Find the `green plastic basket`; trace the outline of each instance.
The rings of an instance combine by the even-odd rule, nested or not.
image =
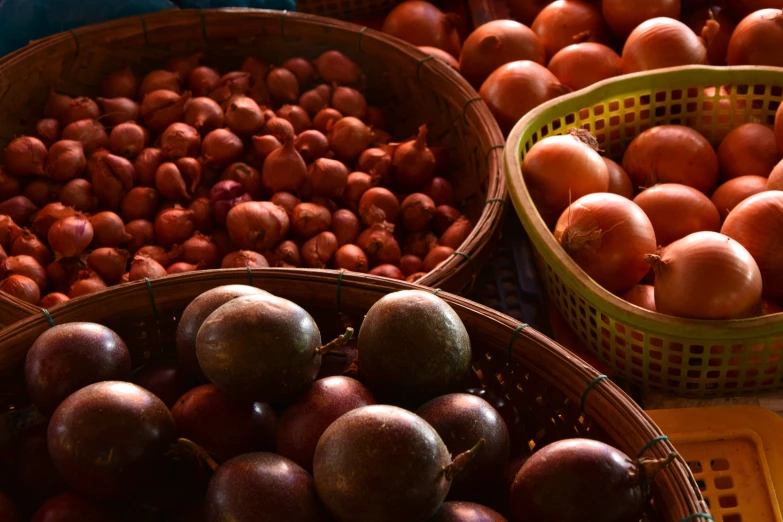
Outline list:
[[[584,128],[594,133],[609,157],[619,161],[627,144],[644,129],[661,124],[685,124],[696,129],[716,146],[732,128],[751,121],[772,126],[776,110],[783,97],[783,69],[752,67],[723,68],[692,66],[631,75],[605,81],[540,106],[518,122],[509,136],[505,150],[505,169],[507,182],[516,210],[531,240],[540,276],[549,296],[587,346],[621,375],[649,390],[685,396],[721,396],[747,394],[783,389],[783,315],[731,321],[706,321],[681,319],[647,311],[621,300],[598,285],[560,247],[535,208],[522,177],[521,160],[538,140],[551,135],[563,134],[574,128]]]

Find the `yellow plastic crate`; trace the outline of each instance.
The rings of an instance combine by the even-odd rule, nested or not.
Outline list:
[[[783,419],[772,411],[755,406],[728,406],[724,407],[655,410],[647,412],[688,463],[716,522],[783,522],[775,490],[783,491]]]
[[[773,125],[776,110],[783,98],[783,69],[754,67],[723,68],[692,66],[631,75],[605,81],[542,105],[521,119],[509,135],[504,153],[507,184],[517,212],[532,244],[539,272],[549,297],[588,348],[612,367],[615,372],[646,389],[677,395],[702,397],[757,393],[783,389],[783,322],[780,315],[733,321],[705,321],[682,319],[651,312],[627,303],[600,287],[570,258],[555,240],[533,204],[522,177],[521,160],[537,141],[551,135],[563,134],[574,128],[583,128],[593,132],[608,156],[619,161],[628,143],[643,130],[661,124],[684,124],[697,129],[715,146],[733,128],[750,121]]]

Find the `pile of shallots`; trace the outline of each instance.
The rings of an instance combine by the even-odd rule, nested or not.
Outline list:
[[[368,105],[362,90],[365,79],[358,65],[339,51],[326,51],[313,62],[296,56],[276,67],[249,57],[239,70],[223,74],[199,63],[202,56],[176,58],[139,80],[128,66],[109,75],[102,85],[103,98],[71,97],[52,91],[34,136],[17,137],[6,147],[0,177],[0,290],[33,304],[46,307],[123,282],[201,269],[270,266],[344,269],[415,281],[450,256],[470,234],[473,224],[456,209],[452,185],[441,176],[448,168],[448,151],[427,145],[427,127],[423,125],[414,138],[393,144],[381,110]]]

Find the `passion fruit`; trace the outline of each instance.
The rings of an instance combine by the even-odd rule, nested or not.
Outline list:
[[[497,512],[483,505],[469,502],[453,501],[444,503],[435,515],[429,522],[507,522],[507,519]]]

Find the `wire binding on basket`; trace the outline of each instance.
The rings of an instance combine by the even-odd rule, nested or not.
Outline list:
[[[287,16],[288,12],[289,11],[285,10],[281,12],[280,23],[281,36],[285,42],[286,37],[285,36],[285,23]]]
[[[54,327],[55,325],[54,321],[51,315],[47,309],[43,308],[41,308],[41,312],[43,313],[47,320],[47,321],[51,327]]]
[[[253,286],[253,279],[252,270],[250,266],[247,267],[248,279],[248,284],[251,286]]]
[[[203,9],[199,9],[200,15],[201,26],[203,39],[206,40],[208,39],[207,33],[206,22],[205,14]]]
[[[78,57],[80,53],[81,47],[81,46],[78,34],[75,30],[72,29],[68,31],[72,34],[72,35],[74,39],[76,47],[76,56]]]
[[[146,284],[146,287],[148,291],[154,315],[158,316],[158,312],[154,296],[152,289],[150,280],[146,277],[145,276],[144,280]]]
[[[453,255],[458,255],[463,257],[468,260],[471,266],[473,273],[475,279],[476,271],[475,264],[471,256],[466,253],[459,251],[455,251],[450,255],[455,256]]]
[[[710,520],[714,521],[715,520],[713,516],[709,514],[705,513],[695,513],[693,514],[688,516],[681,520],[680,522],[688,522],[700,517],[705,519],[706,520]]]
[[[598,376],[592,381],[590,383],[585,390],[582,396],[580,409],[581,413],[585,413],[585,409],[586,399],[588,395],[597,384],[603,380],[608,379],[608,376],[603,374]]]
[[[148,38],[147,30],[147,26],[145,18],[143,14],[139,15],[139,17],[141,22],[143,33],[145,47],[149,45]]]
[[[441,290],[440,288],[435,288],[432,293],[433,295],[437,295]]]
[[[659,442],[664,441],[668,441],[669,437],[665,435],[661,435],[654,438],[649,442],[638,452],[637,457],[638,458],[642,457],[643,454],[652,447]]]
[[[363,53],[362,44],[365,31],[369,28],[367,26],[363,26],[359,31],[358,35],[357,48],[357,49],[359,53]]]
[[[501,144],[495,144],[497,145],[492,145],[487,151],[485,155],[487,165],[488,164],[489,164],[490,155],[492,151],[500,149],[500,150],[504,149],[505,145]]]
[[[513,332],[509,343],[508,352],[509,362],[512,362],[512,353],[514,344],[518,336],[521,331],[529,326],[529,325],[525,323],[521,323]]]
[[[336,293],[337,303],[337,310],[338,314],[342,315],[341,292],[342,286],[341,288],[343,276],[345,272],[345,269],[343,269],[338,273]]]
[[[417,65],[416,74],[416,79],[420,81],[421,79],[421,66],[425,63],[427,62],[435,59],[435,57],[431,55],[425,57],[418,61]]]
[[[485,208],[491,203],[497,202],[502,203],[504,206],[506,202],[507,201],[503,198],[490,198],[485,202],[484,207]]]
[[[463,121],[467,124],[468,123],[467,116],[467,108],[473,103],[479,101],[483,101],[483,98],[479,97],[475,97],[466,101],[466,102],[463,107],[462,114]]]

